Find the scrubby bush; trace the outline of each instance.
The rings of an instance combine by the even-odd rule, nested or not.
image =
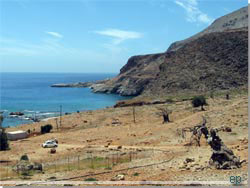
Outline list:
[[[53,128],[54,127],[50,124],[46,124],[48,125],[41,126],[41,134],[50,133],[50,132]]]
[[[200,107],[201,105],[201,110],[203,111],[206,110],[202,107],[205,105],[207,105],[207,104],[206,100],[204,96],[196,96],[192,99],[192,103],[193,107]]]
[[[95,178],[88,178],[83,181],[99,181]]]
[[[7,133],[5,132],[5,128],[2,128],[2,123],[4,119],[3,115],[0,114],[0,151],[9,150],[9,147]]]
[[[28,154],[25,154],[21,156],[20,161],[22,160],[27,161],[29,161],[29,159],[27,155]]]
[[[6,133],[4,128],[0,128],[0,151],[2,151],[9,150],[9,146],[8,141],[7,133]]]

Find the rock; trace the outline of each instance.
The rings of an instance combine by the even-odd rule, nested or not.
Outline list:
[[[179,169],[184,169],[188,166],[184,165],[182,166],[180,166]]]
[[[194,162],[196,160],[193,158],[186,158],[185,160],[187,163]]]
[[[58,179],[54,176],[52,176],[46,179],[50,180],[53,180]]]
[[[232,129],[229,127],[224,127],[224,130],[222,131],[228,132],[232,132]]]
[[[12,112],[8,115],[15,116],[23,116],[25,114],[22,112]]]
[[[77,83],[73,83],[67,84],[63,83],[59,84],[54,84],[50,86],[53,87],[75,87],[79,88],[84,87],[82,88],[87,87],[89,87],[95,83],[89,82],[79,82]]]
[[[122,149],[122,146],[118,146],[117,149]]]
[[[107,143],[104,147],[109,147],[111,143],[109,143],[111,142]]]
[[[118,120],[120,119],[113,119],[111,123],[113,125],[118,125],[123,124]]]
[[[125,175],[123,174],[119,174],[117,175],[112,178],[111,177],[111,181],[116,181],[125,180]]]
[[[191,167],[198,166],[200,164],[194,163],[189,166]]]
[[[41,163],[39,163],[35,162],[33,166],[33,169],[36,170],[42,171],[43,169],[43,167]]]
[[[50,152],[51,154],[55,154],[56,153],[56,149],[55,148],[51,148]]]
[[[241,141],[240,139],[241,143],[246,144],[248,144],[248,139],[247,138],[243,138]]]
[[[37,170],[42,171],[43,169],[42,164],[38,163],[34,162],[36,163],[32,163],[26,160],[20,160],[13,168],[13,170],[19,172],[19,171],[24,172],[30,171],[33,170]]]
[[[110,93],[110,89],[112,88],[104,84],[94,84],[91,86],[92,92],[97,93]]]

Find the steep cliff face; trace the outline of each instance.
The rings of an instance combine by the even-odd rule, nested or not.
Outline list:
[[[99,92],[114,93],[122,95],[132,95],[134,96],[142,94],[156,94],[190,91],[196,92],[222,89],[236,88],[247,84],[248,60],[247,54],[248,48],[248,7],[244,7],[232,13],[215,20],[208,28],[197,34],[185,40],[176,42],[171,45],[166,52],[157,54],[144,55],[131,57],[125,66],[121,68],[120,73],[117,77],[100,84],[92,84],[93,92]]]
[[[93,92],[97,92],[114,93],[119,94],[125,96],[135,96],[141,94],[150,81],[156,77],[160,70],[159,68],[160,64],[164,62],[164,53],[159,53],[161,54],[155,54],[135,56],[131,57],[128,61],[126,65],[121,68],[120,73],[118,76],[113,79],[110,80],[103,84],[95,84],[92,86]]]

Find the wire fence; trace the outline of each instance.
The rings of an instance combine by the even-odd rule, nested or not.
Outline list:
[[[124,152],[118,151],[113,151],[112,153],[106,154],[99,152],[88,151],[78,155],[68,156],[63,157],[49,162],[41,160],[37,161],[32,160],[27,164],[25,168],[29,168],[28,164],[42,164],[42,170],[39,172],[51,174],[59,172],[64,172],[76,170],[86,170],[91,169],[102,170],[111,170],[116,165],[124,163],[129,163],[135,160],[139,159],[143,159],[152,157],[154,150],[146,150],[144,151],[128,151]],[[19,169],[15,168],[20,161],[0,161],[0,181],[6,180],[27,179],[35,173],[40,171],[33,170]],[[50,155],[56,155],[55,153]]]

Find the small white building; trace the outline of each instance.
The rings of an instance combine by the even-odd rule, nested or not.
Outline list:
[[[8,140],[13,141],[26,138],[28,137],[28,133],[26,131],[18,130],[20,131],[7,132],[7,134]]]

